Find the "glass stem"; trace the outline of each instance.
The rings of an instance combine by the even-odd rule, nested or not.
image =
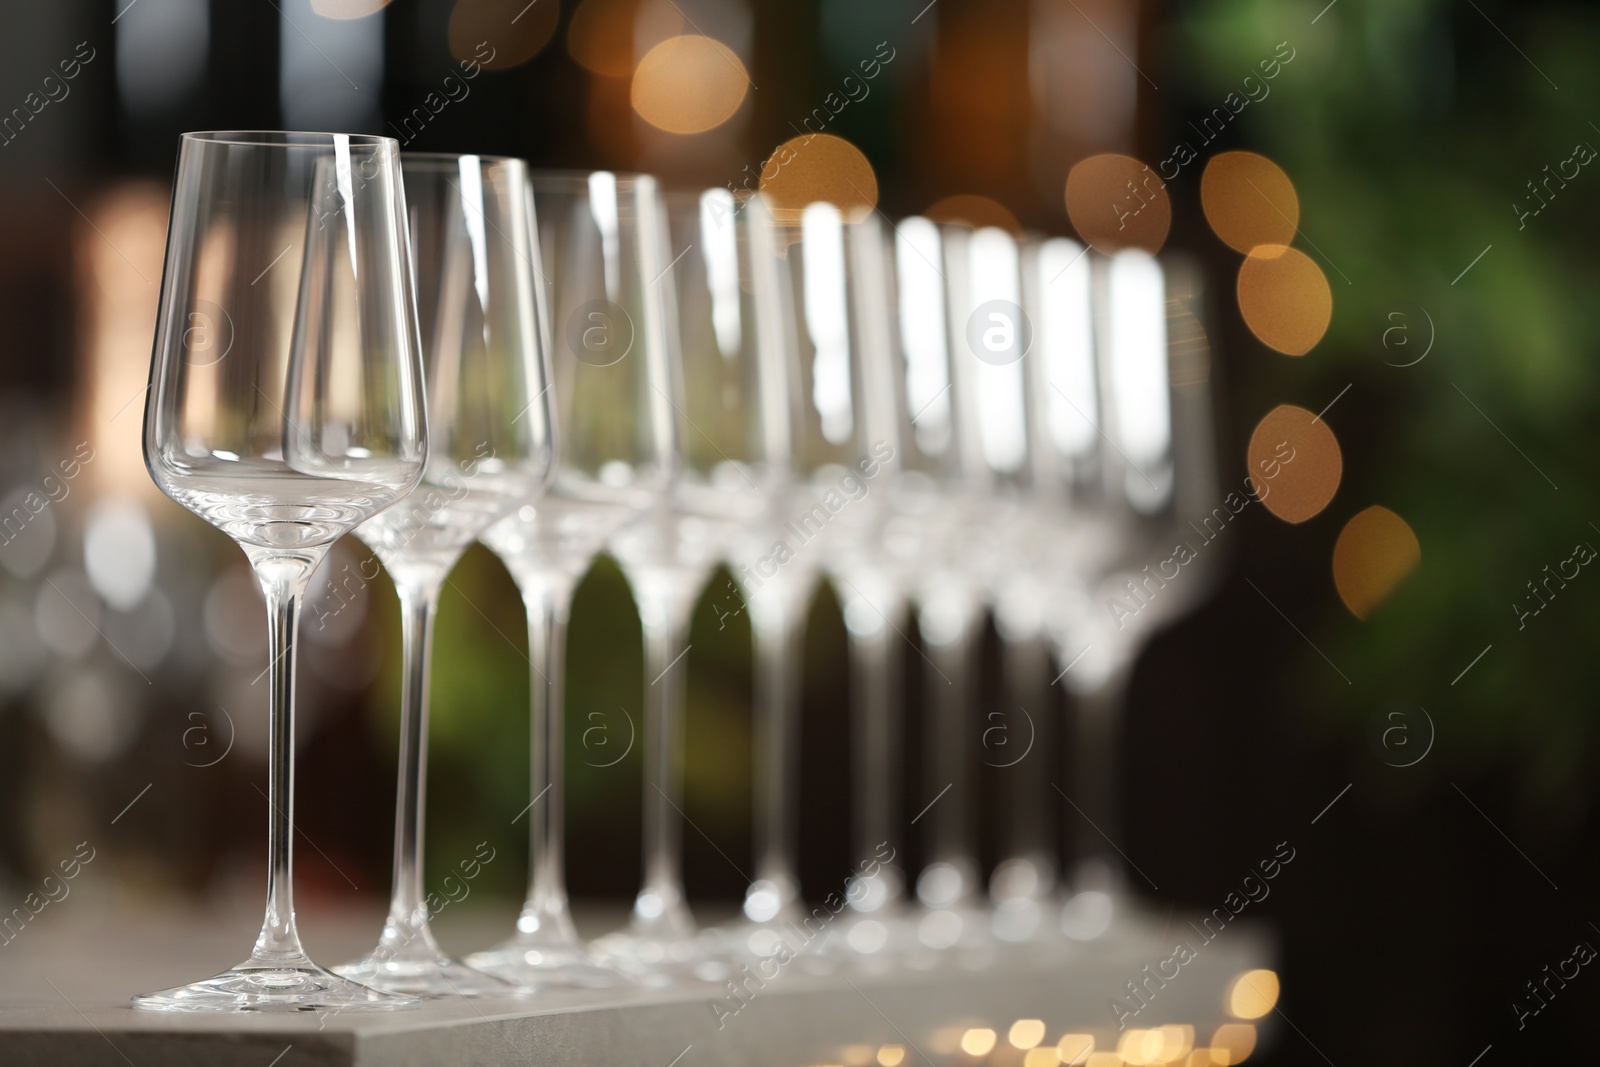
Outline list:
[[[971,761],[973,736],[972,665],[981,609],[974,603],[961,606],[958,617],[938,625],[938,639],[926,640],[929,669],[927,686],[932,718],[927,734],[928,800],[924,812],[929,821],[929,862],[951,865],[962,878],[956,899],[968,898],[977,888],[977,870],[973,847],[973,812],[975,801],[971,786]]]
[[[799,684],[798,665],[803,618],[793,604],[783,604],[776,611],[752,611],[753,665],[755,695],[753,733],[755,760],[755,878],[776,892],[777,916],[782,917],[799,898],[799,881],[795,872],[800,758]]]
[[[1002,747],[987,746],[990,762],[1002,768],[1006,784],[1008,841],[1006,851],[1008,858],[1031,864],[1036,876],[1032,895],[1041,896],[1051,891],[1056,874],[1048,813],[1057,807],[1049,798],[1054,795],[1050,785],[1048,692],[1049,646],[1037,633],[1016,636],[1003,642],[1004,689],[1010,706],[1005,709],[1006,744]]]
[[[429,689],[433,627],[440,596],[440,582],[400,582],[396,582],[401,608],[403,665],[392,892],[388,917],[378,951],[394,956],[433,957],[441,953],[431,932],[423,885],[423,859],[426,801]]]
[[[852,859],[857,865],[879,857],[881,845],[897,851],[896,808],[901,786],[900,671],[887,619],[881,627],[848,630],[851,673],[853,777],[855,800],[855,844]],[[881,905],[875,902],[875,909],[897,901],[904,887],[895,862],[881,862],[880,871],[895,873],[882,879],[886,894]],[[903,608],[896,606],[889,609],[899,615]]]
[[[695,925],[684,901],[681,872],[681,802],[683,779],[684,714],[687,692],[687,666],[684,645],[690,604],[671,596],[640,597],[640,613],[645,645],[646,693],[644,735],[643,832],[643,883],[633,910],[633,929],[642,935],[678,938],[692,936]]]
[[[1131,675],[1130,664],[1120,663],[1094,688],[1077,696],[1073,744],[1069,757],[1076,767],[1076,803],[1083,818],[1074,837],[1073,891],[1119,889],[1123,881],[1121,861],[1112,843],[1122,839],[1120,809],[1116,799],[1118,766],[1121,753],[1121,727]]]
[[[521,935],[536,936],[542,943],[575,946],[579,940],[570,913],[564,874],[564,736],[565,714],[564,680],[567,627],[574,582],[566,577],[548,577],[538,583],[524,584],[523,593],[528,619],[532,693],[530,720],[531,801],[529,811],[530,859],[529,892],[516,926]]]
[[[294,697],[295,641],[302,598],[312,572],[326,551],[323,547],[310,553],[277,553],[247,549],[267,605],[269,641],[269,770],[268,897],[263,925],[252,955],[252,963],[310,965],[298,936],[293,905],[292,858],[294,771]]]

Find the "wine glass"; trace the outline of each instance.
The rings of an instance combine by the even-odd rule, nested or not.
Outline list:
[[[522,593],[529,620],[531,677],[530,884],[513,936],[465,959],[468,965],[524,988],[547,986],[607,987],[625,980],[617,968],[601,965],[575,931],[565,886],[563,855],[563,723],[565,638],[573,590],[594,559],[622,527],[644,513],[670,483],[676,450],[668,388],[662,277],[667,267],[658,186],[645,175],[534,171],[529,176],[541,268],[535,288],[544,345],[552,363],[557,463],[546,495],[487,528],[481,540],[503,560]]]
[[[267,603],[270,646],[268,897],[264,925],[248,960],[207,980],[134,998],[135,1007],[160,1010],[368,1010],[415,1006],[416,999],[369,988],[315,966],[299,942],[292,901],[294,658],[296,625],[307,580],[334,540],[405,496],[421,478],[428,453],[420,348],[397,142],[368,135],[236,131],[185,134],[181,139],[146,407],[144,454],[153,480],[168,496],[236,539],[249,557]]]
[[[800,649],[806,610],[819,578],[825,573],[837,580],[849,619],[859,615],[858,593],[874,581],[863,561],[873,553],[880,528],[881,491],[895,456],[894,417],[887,388],[873,377],[872,356],[888,344],[883,235],[876,215],[859,207],[815,202],[774,204],[763,228],[770,230],[767,254],[776,258],[775,268],[756,277],[758,308],[781,347],[790,399],[791,471],[773,494],[770,518],[737,542],[731,555],[750,606],[756,680],[755,782],[756,868],[743,905],[744,920],[724,933],[740,955],[767,956],[785,942],[796,954],[837,944],[848,919],[833,927],[833,908],[804,913],[796,867],[800,756]],[[889,879],[893,852],[887,827],[858,820],[872,840],[858,839],[856,873],[841,889],[846,900],[864,901],[869,887],[860,877]]]
[[[1074,556],[1048,623],[1065,684],[1077,702],[1071,748],[1077,766],[1076,805],[1088,826],[1079,834],[1070,873],[1072,894],[1062,912],[1062,931],[1076,940],[1099,938],[1127,908],[1122,862],[1116,851],[1122,832],[1115,798],[1122,711],[1134,661],[1151,636],[1210,592],[1222,558],[1192,523],[1218,505],[1212,427],[1209,350],[1200,318],[1199,274],[1180,261],[1164,265],[1148,253],[1128,249],[1107,258],[1090,253],[1090,270],[1061,295],[1082,308],[1082,285],[1089,283],[1097,412],[1089,416],[1070,395],[1082,395],[1082,365],[1039,366],[1046,377],[1039,394],[1062,405],[1041,419],[1046,454],[1070,483],[1075,469],[1092,455],[1101,487],[1077,538],[1062,539]],[[1087,417],[1105,447],[1085,448],[1082,428],[1068,428]]]
[[[925,526],[913,586],[928,664],[927,769],[929,860],[917,879],[916,892],[923,909],[917,922],[917,940],[929,949],[986,950],[990,945],[976,859],[974,774],[980,729],[976,667],[977,643],[985,613],[1007,563],[1016,557],[1015,536],[1020,495],[1028,483],[1024,359],[1031,345],[1031,327],[1021,308],[1020,260],[1015,239],[1000,229],[934,224],[920,219],[902,221],[896,246],[906,413],[915,420],[907,433],[909,471],[897,494],[902,526],[914,520]]]
[[[507,984],[452,960],[443,953],[432,935],[422,881],[426,785],[428,689],[432,629],[443,584],[464,551],[489,526],[539,494],[553,466],[547,368],[539,338],[533,287],[537,261],[524,162],[516,159],[462,155],[404,154],[401,161],[416,272],[431,453],[421,482],[401,503],[367,520],[356,531],[390,573],[400,597],[404,654],[393,886],[389,914],[375,951],[336,970],[344,976],[377,988],[426,996],[509,993]]]
[[[616,537],[612,549],[634,586],[646,635],[647,696],[644,879],[628,927],[600,942],[609,957],[657,982],[682,976],[715,977],[726,970],[718,938],[698,931],[684,900],[681,872],[681,808],[686,674],[680,665],[691,610],[714,565],[728,556],[737,570],[755,543],[770,547],[793,472],[793,396],[786,348],[774,328],[769,304],[779,289],[771,280],[784,264],[772,247],[774,233],[765,199],[716,189],[665,197],[669,269],[662,278],[671,359],[668,397],[677,420],[679,459],[675,479],[645,516]],[[745,584],[756,641],[757,709],[769,706],[771,655],[763,655],[773,597],[756,594]]]

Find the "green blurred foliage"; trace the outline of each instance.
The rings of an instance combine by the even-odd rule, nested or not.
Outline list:
[[[1520,228],[1515,205],[1532,206],[1527,182],[1541,180],[1581,142],[1600,147],[1600,67],[1592,59],[1600,12],[1593,4],[1540,5],[1434,0],[1209,0],[1175,10],[1159,43],[1160,60],[1196,111],[1209,109],[1281,41],[1297,50],[1265,100],[1248,108],[1222,147],[1258,150],[1285,167],[1300,193],[1300,247],[1319,260],[1334,292],[1334,318],[1323,343],[1300,361],[1275,355],[1252,340],[1228,353],[1240,433],[1283,401],[1319,411],[1349,383],[1354,387],[1327,416],[1345,451],[1344,482],[1329,509],[1304,526],[1280,528],[1278,539],[1312,571],[1303,575],[1319,618],[1305,632],[1353,681],[1345,687],[1310,648],[1272,671],[1319,734],[1354,736],[1381,702],[1401,697],[1430,709],[1440,737],[1427,773],[1444,776],[1504,770],[1516,780],[1528,812],[1576,818],[1587,806],[1597,748],[1594,635],[1600,632],[1600,574],[1587,567],[1543,612],[1520,627],[1514,603],[1532,604],[1526,584],[1571,555],[1580,540],[1600,547],[1600,478],[1592,442],[1600,411],[1594,364],[1600,341],[1594,235],[1600,222],[1600,166],[1587,165]],[[1422,565],[1368,624],[1353,619],[1337,598],[1328,562],[1338,531],[1351,516],[1373,503],[1389,507],[1410,522],[1422,545]],[[1197,212],[1198,163],[1175,182]],[[1385,329],[1402,324],[1410,347],[1384,348]],[[1427,343],[1430,316],[1436,337],[1426,360],[1402,369]],[[1491,643],[1494,648],[1456,685],[1451,680]],[[1168,112],[1168,139],[1182,139],[1181,116]]]

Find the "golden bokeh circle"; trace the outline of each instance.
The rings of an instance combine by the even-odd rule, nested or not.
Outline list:
[[[559,5],[546,0],[529,5],[523,0],[456,0],[448,25],[448,40],[452,56],[462,62],[474,61],[490,71],[511,69],[533,58],[553,37],[560,15]]]
[[[1305,408],[1285,404],[1272,409],[1258,424],[1249,440],[1247,459],[1252,489],[1268,510],[1282,520],[1294,524],[1305,522],[1320,513],[1334,497],[1342,479],[1342,453],[1330,426]]]
[[[1280,985],[1278,975],[1270,969],[1255,969],[1239,975],[1231,985],[1228,994],[1228,1010],[1234,1017],[1249,1020],[1263,1017],[1275,1007],[1280,993]]]
[[[1420,543],[1409,525],[1398,515],[1385,507],[1374,505],[1353,516],[1340,533],[1333,552],[1333,572],[1336,589],[1346,606],[1356,617],[1365,621],[1421,562]]]
[[[674,134],[696,134],[715,128],[730,119],[745,99],[749,81],[744,65],[732,50],[720,41],[696,34],[673,36],[656,45],[641,59],[633,77],[631,96],[633,108],[645,121],[658,128]]]
[[[783,221],[795,221],[807,205],[820,201],[833,202],[849,220],[863,218],[877,203],[878,185],[871,163],[861,151],[848,141],[830,134],[813,134],[794,138],[779,146],[763,165],[760,180],[760,190],[766,197],[775,217]]]
[[[1141,161],[1126,155],[1107,153],[1084,158],[1070,169],[1066,184],[1065,196],[1067,212],[1081,240],[1104,253],[1135,247],[1153,253],[1160,250],[1169,232],[1171,220],[1170,200],[1160,177]]]
[[[1299,220],[1299,202],[1293,183],[1282,169],[1266,157],[1248,151],[1231,151],[1217,154],[1209,160],[1202,175],[1200,187],[1202,207],[1209,224],[1220,239],[1237,251],[1247,253],[1261,245],[1288,246],[1295,236]]]
[[[1316,263],[1299,250],[1283,245],[1261,245],[1253,248],[1241,265],[1237,281],[1237,296],[1242,316],[1251,330],[1262,343],[1284,354],[1298,356],[1309,352],[1323,337],[1331,320],[1332,298],[1329,283]]]
[[[1021,235],[1022,229],[1021,224],[1014,214],[1001,203],[988,197],[974,194],[958,194],[943,198],[927,208],[922,214],[932,222],[962,224],[975,228],[996,227],[1014,235]]]
[[[626,77],[633,72],[635,18],[638,0],[583,0],[574,12],[568,28],[567,41],[569,53],[576,62],[591,72],[610,77]]]

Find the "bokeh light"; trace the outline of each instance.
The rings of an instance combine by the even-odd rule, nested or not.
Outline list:
[[[1220,1026],[1214,1033],[1210,1042],[1211,1058],[1219,1063],[1226,1065],[1238,1064],[1242,1062],[1254,1051],[1256,1043],[1256,1027],[1247,1023],[1231,1023]]]
[[[1175,1062],[1187,1056],[1193,1047],[1194,1031],[1192,1026],[1184,1025],[1170,1024],[1159,1027],[1162,1045],[1158,1059],[1165,1064]]]
[[[653,47],[641,60],[633,79],[631,97],[634,110],[646,121],[660,129],[677,134],[696,134],[715,128],[730,119],[744,101],[750,81],[743,64],[733,51],[721,42],[698,34],[674,36]]]
[[[877,1063],[882,1067],[898,1067],[905,1060],[906,1052],[904,1045],[892,1044],[887,1044],[880,1047],[877,1054]]]
[[[1254,247],[1241,265],[1237,281],[1237,293],[1240,309],[1246,324],[1261,342],[1284,354],[1298,356],[1309,352],[1323,337],[1331,320],[1332,299],[1330,286],[1321,269],[1306,254],[1285,245],[1269,244]]]
[[[1059,1054],[1055,1047],[1046,1045],[1029,1049],[1023,1059],[1023,1067],[1054,1067],[1061,1062]]]
[[[1335,585],[1343,602],[1356,617],[1365,621],[1394,591],[1421,562],[1420,543],[1409,525],[1399,515],[1384,507],[1375,505],[1360,512],[1348,521],[1338,537],[1333,554],[1333,570]]]
[[[1342,479],[1343,459],[1336,437],[1326,423],[1305,408],[1284,404],[1273,409],[1256,426],[1247,449],[1248,472],[1254,492],[1270,512],[1287,522],[1297,524],[1317,516],[1333,498]]]
[[[968,225],[974,228],[993,227],[1004,230],[1014,235],[1020,235],[1022,227],[1015,215],[1002,204],[988,197],[971,194],[959,194],[943,198],[927,208],[923,216],[937,223],[952,223]]]
[[[1162,1048],[1162,1036],[1159,1030],[1151,1029],[1130,1029],[1123,1034],[1118,1045],[1118,1053],[1124,1062],[1135,1067],[1142,1067],[1160,1062],[1160,1056]]]
[[[1219,153],[1208,161],[1201,180],[1201,202],[1207,220],[1218,237],[1236,251],[1248,253],[1259,245],[1289,245],[1295,236],[1299,219],[1299,201],[1292,182],[1283,170],[1264,156],[1243,150]]]
[[[1056,1047],[1061,1063],[1069,1066],[1085,1064],[1094,1051],[1095,1043],[1092,1035],[1081,1033],[1066,1033],[1058,1042]]]
[[[1271,1011],[1277,1002],[1280,990],[1278,976],[1271,969],[1255,969],[1239,975],[1230,986],[1227,997],[1229,1013],[1241,1019],[1257,1019]]]
[[[474,61],[489,70],[503,70],[513,68],[533,58],[553,37],[560,15],[560,6],[547,0],[530,4],[523,0],[456,0],[448,25],[448,40],[452,56],[462,62]]]
[[[1139,248],[1155,254],[1166,241],[1171,221],[1170,199],[1158,174],[1137,159],[1124,155],[1109,153],[1089,157],[1072,166],[1067,179],[1065,196],[1068,214],[1082,241],[1107,254],[1124,248]]]
[[[634,63],[634,27],[638,0],[584,0],[574,12],[568,28],[567,43],[569,53],[577,63],[590,71],[607,77],[622,78],[632,74]]]
[[[960,1043],[961,1049],[969,1055],[976,1057],[986,1056],[995,1047],[997,1036],[994,1030],[987,1028],[969,1028],[962,1036]]]
[[[878,185],[872,166],[863,153],[848,141],[829,133],[796,137],[779,146],[761,168],[760,190],[767,198],[775,216],[783,221],[797,221],[802,210],[810,203],[824,201],[835,204],[850,221],[864,217],[878,202]]]
[[[1018,1019],[1008,1030],[1008,1041],[1014,1047],[1020,1049],[1032,1049],[1043,1041],[1046,1030],[1045,1023],[1038,1019]]]

